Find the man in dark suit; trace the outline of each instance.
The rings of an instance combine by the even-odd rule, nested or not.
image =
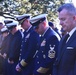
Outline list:
[[[60,25],[62,26],[63,30],[67,32],[69,35],[69,36],[65,42],[66,35],[63,37],[60,43],[59,48],[58,56],[55,63],[54,64],[53,75],[76,75],[76,9],[74,5],[70,3],[65,3],[67,4],[62,4],[64,5],[60,6],[58,10],[59,14]]]
[[[21,71],[21,75],[32,75],[34,64],[34,55],[37,49],[37,45],[38,43],[39,37],[38,33],[35,32],[32,26],[32,24],[31,26],[29,19],[30,21],[31,15],[29,14],[22,14],[24,15],[19,15],[17,18],[17,19],[21,24],[21,26],[24,30],[23,34],[24,32],[24,37],[23,37],[20,51],[19,63],[17,64],[16,69],[17,71]]]
[[[51,28],[50,27],[48,24],[47,18],[47,14],[42,14],[34,17],[30,20],[35,29],[40,36],[40,40],[38,44],[38,48],[35,55],[35,61],[33,75],[48,75],[52,74],[53,64],[57,54],[59,41],[60,39],[59,35]]]

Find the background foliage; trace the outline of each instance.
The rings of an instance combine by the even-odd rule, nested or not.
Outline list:
[[[57,20],[57,10],[60,5],[64,3],[64,0],[0,0],[0,12],[9,12],[11,16],[11,14],[13,14],[17,15],[18,14],[30,13],[34,16],[39,14],[46,13],[48,14],[48,20],[53,22],[57,22],[56,18]]]

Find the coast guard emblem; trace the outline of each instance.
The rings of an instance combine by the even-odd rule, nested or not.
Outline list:
[[[54,58],[56,53],[54,49],[55,47],[55,45],[51,46],[50,44],[50,50],[48,52],[48,57],[50,58]]]

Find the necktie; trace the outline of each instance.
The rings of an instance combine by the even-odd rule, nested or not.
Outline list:
[[[63,41],[63,44],[65,44],[69,36],[69,34],[66,34]]]

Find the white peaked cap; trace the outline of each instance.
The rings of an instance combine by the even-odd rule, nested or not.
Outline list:
[[[1,22],[4,26],[5,25],[4,20],[5,18],[2,16],[0,16],[0,24]]]
[[[34,23],[38,21],[43,18],[46,18],[48,14],[41,14],[39,15],[34,17],[29,20],[31,21],[29,22]]]
[[[30,19],[31,18],[31,14],[25,14],[21,15],[15,15],[15,17],[16,17],[18,21],[25,19],[23,18]]]
[[[2,28],[1,31],[2,32],[4,32],[8,30],[8,28],[6,26]]]
[[[16,26],[19,24],[18,21],[13,20],[9,20],[9,23],[6,24],[7,27]]]

